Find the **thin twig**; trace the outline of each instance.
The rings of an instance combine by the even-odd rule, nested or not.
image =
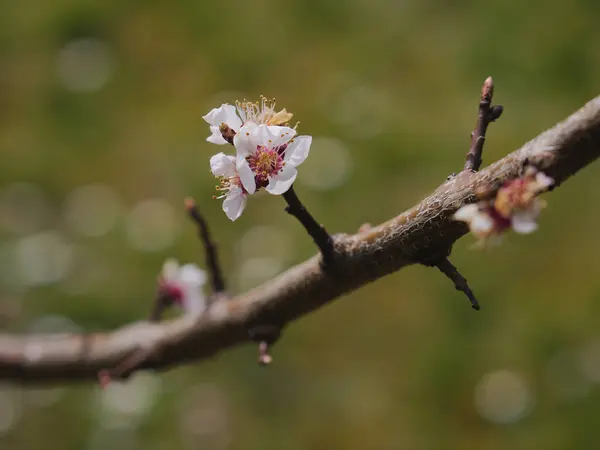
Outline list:
[[[292,185],[288,191],[282,194],[287,203],[286,212],[298,219],[304,227],[322,253],[323,261],[325,265],[332,263],[334,250],[333,240],[331,236],[322,225],[317,222],[304,206],[298,197]]]
[[[200,213],[196,205],[194,200],[190,198],[186,198],[185,202],[185,206],[189,216],[193,220],[197,227],[198,231],[198,235],[202,242],[206,253],[206,262],[211,278],[211,284],[214,293],[219,293],[225,290],[225,283],[220,264],[219,263],[217,253],[217,247],[210,234],[207,223],[203,216]]]
[[[153,308],[148,319],[150,323],[151,322],[159,322],[165,310],[169,308],[173,303],[173,299],[167,293],[163,292],[159,289],[153,305]]]
[[[473,309],[478,310],[481,308],[471,289],[468,284],[466,279],[459,273],[457,269],[447,258],[443,258],[438,262],[434,265],[443,273],[452,281],[453,281],[457,290],[464,292],[470,301]]]
[[[476,128],[471,134],[471,145],[466,157],[464,168],[465,170],[478,171],[482,163],[482,154],[487,128],[489,124],[499,118],[503,111],[503,107],[499,105],[492,106],[492,102],[494,86],[492,77],[488,77],[483,84],[479,106],[478,118]]]
[[[154,351],[154,348],[150,346],[139,347],[131,354],[114,367],[110,369],[101,370],[98,374],[98,379],[100,384],[103,388],[107,387],[110,382],[117,379],[125,379],[147,360],[151,356]]]

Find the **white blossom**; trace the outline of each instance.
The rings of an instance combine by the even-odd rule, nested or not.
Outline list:
[[[452,216],[456,220],[466,222],[470,230],[481,242],[485,242],[492,238],[499,238],[509,227],[519,234],[528,234],[538,229],[537,220],[546,202],[536,197],[541,193],[546,191],[554,184],[554,180],[543,173],[532,167],[527,167],[522,177],[509,181],[499,189],[494,200],[470,204],[462,207]]]
[[[216,189],[223,193],[215,198],[224,198],[223,205],[223,210],[229,219],[234,221],[240,217],[246,205],[248,193],[242,185],[236,166],[236,158],[225,154],[222,152],[211,157],[210,164],[213,175],[220,178],[220,184]]]
[[[311,136],[301,136],[295,137],[296,133],[295,129],[283,126],[272,126],[249,124],[244,126],[244,130],[233,138],[237,153],[237,159],[236,164],[238,173],[243,186],[250,195],[262,187],[266,188],[267,192],[276,195],[282,194],[290,188],[297,176],[297,167],[307,158],[312,140]]]
[[[240,132],[243,126],[249,124],[275,126],[281,125],[286,123],[294,116],[285,109],[278,112],[275,111],[275,101],[261,97],[260,102],[238,102],[234,105],[224,104],[217,108],[212,109],[207,115],[203,116],[204,120],[209,123],[211,134],[206,141],[221,145],[231,143],[222,135],[226,133],[234,135]]]
[[[206,309],[206,299],[202,291],[202,288],[206,281],[206,273],[194,264],[186,264],[181,267],[176,259],[168,259],[163,266],[160,278],[160,287],[163,292],[170,296],[174,303],[182,307],[186,313],[193,314],[200,314]]]

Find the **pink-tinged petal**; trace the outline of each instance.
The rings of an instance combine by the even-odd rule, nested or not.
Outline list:
[[[235,221],[240,217],[242,213],[245,208],[247,200],[247,195],[243,193],[242,188],[233,188],[226,197],[223,203],[223,210],[227,216],[231,221]]]
[[[532,210],[522,210],[514,213],[511,219],[511,225],[514,231],[521,234],[527,234],[531,233],[536,230],[538,226],[536,220],[539,212]]]
[[[457,210],[453,216],[453,219],[457,221],[471,222],[474,218],[479,212],[479,208],[477,204],[470,204],[462,207]]]
[[[291,186],[295,180],[298,174],[297,169],[291,166],[285,166],[278,174],[274,176],[269,178],[269,183],[266,188],[267,192],[268,192],[274,195],[280,195],[286,192]]]
[[[241,119],[237,115],[235,106],[227,104],[223,104],[221,107],[213,109],[206,115],[202,118],[211,125],[217,127],[224,123],[232,129],[237,132],[241,128],[242,124]]]
[[[236,165],[239,177],[242,184],[244,188],[249,194],[253,194],[256,189],[256,184],[254,175],[246,159],[242,158],[238,156]]]
[[[210,126],[211,134],[210,136],[206,138],[206,142],[207,141],[214,144],[223,145],[228,143],[223,137],[218,127],[212,126]]]
[[[177,277],[179,268],[179,264],[177,260],[173,258],[168,258],[163,265],[161,274],[162,278],[166,281],[174,281]]]
[[[227,155],[221,152],[211,157],[210,162],[211,171],[215,176],[220,177],[224,176],[227,177],[235,176],[236,172],[235,157]]]
[[[253,136],[256,133],[257,125],[253,123],[246,123],[234,137],[234,141],[233,141],[238,157],[246,157],[253,154],[256,150],[256,145],[254,142],[255,140]]]
[[[295,167],[301,164],[307,158],[309,153],[312,140],[312,136],[299,136],[295,138],[289,143],[287,148],[286,148],[284,160],[291,166]]]
[[[179,281],[184,284],[195,288],[199,288],[204,285],[207,279],[206,273],[194,264],[185,264],[180,268],[179,273]]]

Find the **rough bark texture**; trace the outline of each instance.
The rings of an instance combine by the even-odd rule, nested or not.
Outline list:
[[[57,380],[95,379],[101,369],[113,367],[137,352],[151,354],[138,368],[164,368],[206,358],[224,349],[249,340],[247,330],[250,325],[258,323],[275,323],[284,325],[329,303],[342,295],[411,264],[435,261],[446,256],[453,243],[467,232],[466,226],[451,219],[452,214],[463,204],[474,201],[476,191],[496,191],[505,181],[516,178],[527,160],[555,179],[557,186],[600,155],[600,97],[597,97],[567,119],[480,172],[463,171],[438,187],[434,193],[412,208],[386,222],[353,235],[334,235],[334,267],[324,272],[317,255],[258,287],[230,299],[216,299],[201,317],[186,316],[166,323],[141,322],[125,326],[112,332],[83,335],[24,336],[0,335],[0,378],[24,382],[37,382]]]

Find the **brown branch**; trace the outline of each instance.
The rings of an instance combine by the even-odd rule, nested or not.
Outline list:
[[[447,258],[443,258],[434,265],[453,282],[454,282],[456,290],[462,291],[466,295],[470,302],[473,309],[478,310],[481,308],[471,289],[468,284],[466,279],[459,273],[457,269]]]
[[[428,197],[414,207],[382,224],[367,229],[355,235],[335,235],[336,278],[326,273],[320,263],[320,257],[316,256],[290,269],[262,285],[228,300],[215,300],[201,317],[185,315],[175,320],[162,323],[135,323],[113,331],[84,336],[75,334],[48,336],[0,334],[0,378],[24,382],[85,379],[94,380],[101,369],[116,366],[139,348],[151,348],[155,353],[138,368],[163,369],[207,358],[225,349],[249,340],[247,331],[248,323],[267,323],[276,317],[280,326],[299,318],[366,284],[412,264],[419,263],[441,253],[467,232],[466,225],[451,220],[453,213],[462,205],[474,200],[476,192],[482,189],[490,191],[498,189],[504,182],[516,178],[526,160],[556,180],[558,185],[600,156],[600,97],[597,97],[567,119],[492,165],[479,172],[464,171],[444,183]]]
[[[484,82],[482,89],[479,107],[478,118],[476,128],[471,134],[471,145],[466,157],[464,170],[478,171],[482,163],[482,153],[487,129],[489,124],[499,118],[503,111],[503,107],[499,105],[492,106],[491,102],[493,97],[494,86],[492,77],[488,77]]]
[[[282,196],[288,204],[285,211],[299,220],[320,250],[323,258],[323,262],[325,266],[332,265],[334,254],[334,243],[331,235],[327,232],[325,228],[315,220],[302,203],[295,192],[293,185]]]
[[[220,264],[219,263],[217,253],[217,247],[211,236],[206,220],[200,213],[193,199],[187,197],[185,201],[185,206],[189,216],[196,225],[198,230],[198,235],[201,240],[205,250],[207,267],[211,278],[211,285],[214,293],[219,293],[225,291],[225,283]]]

